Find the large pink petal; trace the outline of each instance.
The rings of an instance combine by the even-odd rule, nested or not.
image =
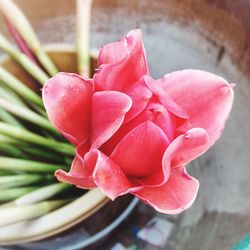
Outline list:
[[[141,180],[144,185],[153,186],[160,186],[168,180],[171,169],[188,164],[188,163],[202,154],[208,149],[209,143],[209,138],[207,132],[203,129],[199,128],[195,128],[190,130],[184,134],[179,136],[173,141],[170,144],[166,150],[162,159],[162,170],[157,172],[153,175],[147,178]]]
[[[130,98],[126,95],[122,93],[114,91],[102,91],[100,92],[96,92],[93,96],[92,108],[91,127],[91,148],[98,148],[110,138],[119,128],[124,120],[125,114],[132,106],[132,102]]]
[[[140,191],[132,192],[133,194],[142,200],[146,203],[150,205],[159,212],[169,214],[176,214],[181,212],[189,208],[193,203],[197,195],[198,190],[199,186],[199,182],[194,178],[190,176],[186,173],[185,168],[180,166],[181,167],[171,169],[170,176],[168,180],[164,185],[157,187],[144,187],[144,189]]]
[[[167,109],[168,110],[177,116],[182,118],[187,119],[188,118],[188,114],[186,113],[185,109],[181,108],[171,97],[168,92],[168,89],[164,87],[163,87],[159,84],[158,83],[159,79],[158,81],[153,79],[151,76],[147,75],[148,76],[144,76],[144,80],[147,85],[152,91],[159,100]]]
[[[150,101],[149,105],[147,106],[147,110],[151,110],[153,112],[154,116],[154,123],[160,127],[167,136],[170,141],[172,141],[174,138],[176,126],[176,119],[179,119],[184,120],[178,117],[177,117],[170,112],[157,100],[158,101]]]
[[[210,139],[207,133],[204,129],[200,128],[195,128],[188,131],[184,134],[178,137],[172,142],[171,143],[164,154],[163,161],[163,165],[171,165],[171,168],[179,166],[188,164],[191,161],[201,155],[207,150],[210,143]]]
[[[71,165],[71,170],[67,173],[66,171],[62,170],[56,170],[55,175],[59,181],[64,182],[75,185],[76,186],[80,188],[92,188],[96,186],[96,185],[93,180],[92,175],[93,170],[92,165],[93,160],[92,157],[87,154],[86,153],[88,149],[88,147],[87,143],[85,143],[78,147],[76,151],[76,155]]]
[[[99,72],[94,75],[95,88],[98,90],[115,90],[120,91],[130,87],[134,83],[138,81],[142,76],[148,73],[148,68],[146,60],[144,48],[142,42],[142,34],[140,30],[133,30],[123,39],[119,42],[113,43],[103,47],[99,55]]]
[[[101,147],[101,151],[108,155],[110,155],[123,138],[132,130],[136,127],[145,122],[150,121],[154,121],[154,115],[151,111],[147,110],[145,110],[142,112],[136,117],[130,121],[125,124],[123,122],[123,124],[115,134]]]
[[[87,140],[89,135],[90,118],[91,104],[93,89],[91,82],[75,74],[64,73],[60,73],[55,76],[46,82],[42,92],[43,97],[43,101],[50,121],[69,141],[75,145],[79,145]]]
[[[216,75],[200,70],[184,70],[165,75],[165,77],[155,82],[159,89],[166,89],[168,94],[180,107],[186,111],[189,117],[188,122],[183,125],[180,129],[183,133],[191,128],[198,127],[204,128],[209,134],[211,145],[219,138],[221,134],[231,109],[233,101],[233,92],[232,87],[228,84],[226,80]]]
[[[134,84],[124,92],[132,99],[132,106],[128,113],[126,114],[125,118],[124,123],[126,123],[134,118],[143,111],[146,107],[153,93],[152,92],[147,86],[144,81],[144,77],[142,77],[138,82]]]
[[[127,193],[132,191],[136,191],[142,188],[140,184],[139,184],[134,180],[129,180],[118,165],[107,156],[99,151],[94,149],[87,154],[91,155],[92,161],[92,168],[94,168],[93,175],[93,179],[94,181],[101,191],[113,200],[118,196],[123,195]]]
[[[146,121],[150,121],[154,123],[159,126],[166,135],[171,142],[175,136],[176,121],[178,118],[173,115],[166,110],[164,106],[159,103],[151,103],[141,112],[133,119],[125,123],[126,117],[130,114],[131,110],[134,112],[140,110],[135,107],[133,111],[133,105],[126,115],[123,124],[115,134],[103,145],[101,149],[105,154],[110,155],[121,140],[133,129]],[[140,102],[140,98],[139,96],[137,102]],[[141,107],[143,106],[141,102]]]
[[[96,185],[93,181],[93,179],[90,175],[89,177],[83,176],[79,174],[80,175],[75,175],[68,173],[63,170],[60,169],[55,172],[55,174],[56,178],[61,182],[63,182],[71,184],[83,189],[87,189],[96,187]]]
[[[161,169],[161,163],[163,155],[169,143],[168,139],[161,129],[158,126],[151,122],[145,122],[135,128],[126,135],[117,146],[113,152],[110,157],[118,164],[127,176],[140,178],[152,175],[160,169]]]
[[[124,59],[128,54],[128,52],[126,38],[122,38],[120,41],[114,42],[106,45],[102,48],[101,49],[98,56],[98,66],[100,67],[104,64],[113,64],[118,62]]]

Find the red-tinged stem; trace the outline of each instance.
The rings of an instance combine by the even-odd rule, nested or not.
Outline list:
[[[49,75],[53,76],[58,73],[58,71],[55,65],[48,55],[44,50],[40,42],[37,37],[33,28],[27,18],[21,10],[15,3],[13,0],[0,0],[0,11],[9,21],[10,19],[12,24],[31,50],[35,55],[38,60],[44,68],[49,74]]]
[[[5,17],[4,18],[4,19],[7,25],[8,29],[9,32],[18,46],[21,51],[31,60],[38,65],[38,62],[35,56],[31,51],[24,40],[23,39],[20,35],[16,30],[10,21]]]

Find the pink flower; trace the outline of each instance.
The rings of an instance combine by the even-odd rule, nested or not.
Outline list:
[[[185,167],[190,161],[198,157],[214,144],[221,134],[231,109],[233,98],[233,89],[223,78],[207,72],[198,70],[184,70],[171,73],[158,80],[151,78],[149,74],[140,30],[133,30],[122,40],[107,45],[102,48],[99,55],[99,69],[92,79],[86,79],[76,74],[60,73],[48,81],[43,89],[43,99],[50,121],[76,148],[76,154],[69,173],[59,169],[55,175],[61,181],[73,184],[81,188],[92,188],[96,186],[112,199],[127,193],[131,193],[153,207],[158,211],[171,214],[178,213],[190,207],[196,197],[199,185],[196,179],[187,174]]]

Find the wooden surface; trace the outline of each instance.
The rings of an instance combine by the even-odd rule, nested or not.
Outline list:
[[[187,170],[199,179],[201,185],[198,198],[192,208],[178,217],[174,231],[167,243],[168,249],[181,250],[222,250],[227,249],[243,237],[250,229],[250,134],[249,130],[250,118],[250,9],[250,2],[243,0],[234,1],[230,0],[185,0],[181,1],[175,0],[94,0],[94,5],[91,32],[91,43],[92,47],[98,48],[104,44],[118,39],[132,29],[139,28],[143,30],[145,46],[150,67],[153,76],[159,77],[171,71],[186,68],[195,68],[207,70],[222,75],[230,82],[236,83],[235,94],[235,101],[232,114],[228,122],[222,138],[212,149],[189,166]],[[47,0],[16,0],[22,7],[31,20],[43,43],[54,42],[70,42],[74,44],[75,34],[74,1],[60,0],[55,1]],[[150,245],[147,249],[152,249]]]

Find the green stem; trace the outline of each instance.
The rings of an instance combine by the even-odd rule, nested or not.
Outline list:
[[[39,96],[28,87],[22,82],[9,72],[1,66],[0,67],[0,80],[6,85],[17,93],[26,100],[31,102],[39,106],[39,107],[43,107],[43,103],[41,97]]]
[[[14,201],[14,205],[15,204],[19,206],[22,205],[26,205],[35,203],[49,199],[54,196],[62,192],[67,189],[71,188],[72,186],[68,184],[62,183],[57,183],[55,184],[49,185],[38,189],[19,198]]]
[[[19,171],[47,173],[52,173],[59,169],[63,169],[67,170],[68,168],[69,167],[59,165],[57,164],[53,164],[35,161],[29,160],[20,159],[5,157],[0,156],[0,169],[10,171]]]
[[[51,60],[47,54],[43,49],[41,46],[40,47],[32,48],[31,48],[39,61],[49,74],[50,76],[54,76],[55,75],[59,72],[52,60]]]
[[[0,86],[0,97],[1,97],[6,100],[10,101],[12,103],[26,107],[28,106],[20,99],[20,97],[15,94],[12,90],[8,89],[7,90],[7,86]],[[47,113],[45,111],[44,107],[39,107],[35,104],[33,103],[29,103],[29,104],[34,110],[42,115],[42,116],[47,117]]]
[[[14,117],[9,113],[4,110],[0,108],[0,120],[14,126],[21,127],[23,127],[23,125]]]
[[[0,33],[0,48],[2,48],[5,52],[22,66],[31,76],[43,85],[49,78],[39,67],[24,54],[19,51],[19,50],[12,46],[10,42]]]
[[[3,144],[7,144],[8,143],[12,144],[18,142],[16,140],[7,136],[0,134],[0,145]]]
[[[6,155],[11,157],[22,158],[26,155],[18,148],[12,145],[6,144],[0,144],[0,153],[2,153]]]
[[[0,176],[0,189],[5,188],[3,189],[10,188],[11,188],[30,184],[40,182],[38,181],[44,180],[44,176],[40,175],[32,174],[24,174],[22,175],[16,175]]]
[[[14,204],[11,200],[10,202],[6,202],[0,205],[0,212],[2,208],[4,208],[13,207],[14,205]]]
[[[46,129],[53,132],[54,133],[58,134],[58,133],[54,128],[47,119],[41,116],[36,113],[25,107],[23,107],[6,100],[7,99],[0,98],[0,107],[13,114],[18,117],[22,118],[22,119],[30,122]]]
[[[31,106],[34,110],[35,111],[41,115],[47,118],[47,114],[44,108],[41,108],[33,104],[33,106],[31,103]]]
[[[0,176],[4,176],[12,174],[10,173],[12,172],[5,171],[0,170]]]
[[[38,188],[36,187],[20,187],[18,188],[10,188],[0,192],[0,202],[4,202],[13,200],[28,193]],[[1,211],[0,214],[2,214]]]
[[[62,200],[46,201],[35,204],[23,206],[11,207],[2,208],[0,212],[0,227],[2,227],[13,224],[19,222],[28,220],[36,218],[46,214],[68,203],[70,200],[66,199],[68,200]]]
[[[58,71],[56,67],[52,61],[49,57],[45,52],[42,47],[31,25],[25,16],[22,12],[12,0],[0,0],[0,10],[5,17],[9,20],[10,20],[12,24],[19,33],[40,62],[45,69],[51,76],[55,75]]]
[[[52,139],[46,138],[44,137],[28,131],[24,129],[13,126],[10,125],[2,122],[0,122],[0,134],[14,138],[17,140],[21,140],[26,142],[30,142],[34,144],[41,145],[43,146],[68,155],[75,155],[75,150],[73,146],[68,143],[58,142]]]
[[[34,160],[47,162],[64,165],[66,166],[70,166],[72,162],[72,156],[70,156],[66,154],[61,152],[57,152],[50,150],[46,149],[46,148],[28,145],[27,143],[23,143],[19,144],[27,159],[31,159]],[[67,158],[68,160],[68,161],[66,160]]]
[[[2,83],[1,82],[0,91],[0,97],[1,97],[14,103],[22,106],[26,106],[26,105],[20,98],[17,94],[16,94],[10,89]]]
[[[90,28],[91,10],[92,0],[76,0],[77,6],[77,52],[78,70],[79,74],[85,77],[90,77],[90,59],[89,38]]]
[[[43,159],[46,159],[46,161],[55,161],[62,160],[62,155],[55,154],[55,151],[54,153],[47,150],[45,150],[42,148],[33,147],[29,145],[25,145],[19,145],[22,146],[22,151],[26,153],[28,155],[27,158],[35,159],[33,158],[36,157]]]

